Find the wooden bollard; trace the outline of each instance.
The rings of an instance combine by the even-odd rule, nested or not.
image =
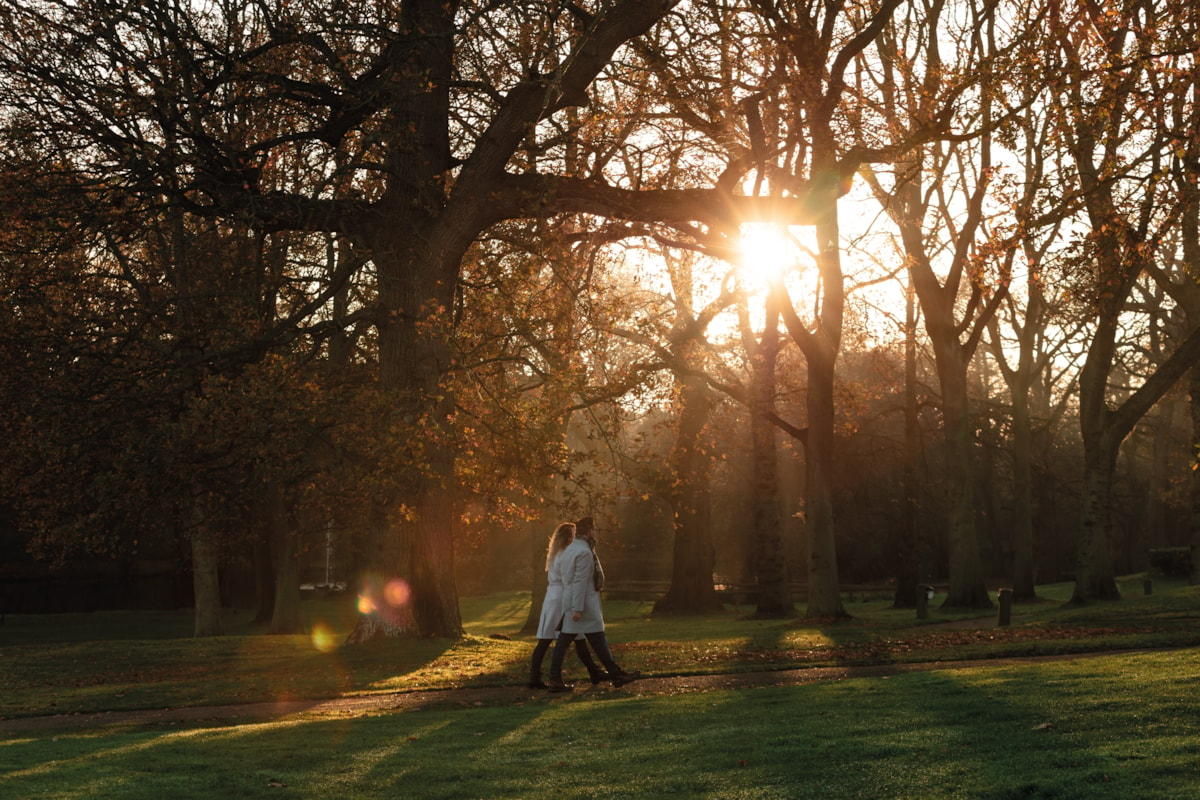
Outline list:
[[[1152,580],[1149,578],[1144,578],[1143,583],[1144,595],[1148,596],[1152,594],[1153,589]]]
[[[998,621],[998,626],[1008,626],[1011,621],[1012,599],[1012,590],[1005,588],[999,590],[998,595],[999,602]]]
[[[927,587],[923,585],[919,585],[916,590],[916,607],[917,619],[927,619],[929,615],[928,610],[929,595],[927,591]]]

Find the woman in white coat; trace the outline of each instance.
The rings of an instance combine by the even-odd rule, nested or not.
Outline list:
[[[561,672],[566,646],[579,634],[584,634],[605,667],[614,686],[622,686],[639,678],[639,672],[625,672],[614,661],[607,642],[599,592],[603,585],[603,570],[594,551],[596,541],[594,523],[591,517],[585,517],[576,523],[575,539],[557,557],[556,566],[561,570],[563,586],[561,628],[551,662],[549,688],[551,692],[569,691],[572,687],[563,683]]]
[[[575,538],[576,526],[570,522],[559,525],[551,537],[547,550],[546,568],[548,581],[546,594],[542,605],[537,633],[537,642],[532,655],[530,667],[529,688],[534,689],[548,688],[541,678],[541,667],[546,651],[558,637],[563,615],[563,579],[561,554]],[[592,684],[597,684],[607,676],[594,661],[583,635],[577,635],[574,642],[577,654],[588,671]]]

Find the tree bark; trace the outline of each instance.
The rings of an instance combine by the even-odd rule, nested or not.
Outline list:
[[[417,630],[409,603],[411,597],[409,584],[401,576],[408,574],[407,555],[398,532],[388,520],[393,507],[390,498],[381,498],[371,515],[373,519],[363,560],[366,569],[360,576],[358,603],[360,614],[355,626],[347,638],[347,643],[356,644],[379,638],[394,638],[415,633]]]
[[[937,360],[942,397],[946,469],[946,481],[950,584],[943,607],[990,608],[992,604],[988,596],[983,574],[975,515],[973,450],[974,440],[968,406],[966,364],[961,363],[956,341],[952,352],[946,352]]]
[[[834,377],[836,350],[820,347],[820,352],[809,354],[807,359],[809,382],[807,404],[809,424],[805,445],[806,459],[806,524],[809,546],[807,617],[816,618],[838,618],[846,616],[840,593],[832,496],[832,478],[834,455]]]
[[[752,521],[754,540],[754,570],[757,593],[755,618],[778,618],[795,614],[795,608],[790,588],[786,552],[780,524],[777,432],[769,417],[774,411],[774,396],[776,389],[776,365],[779,348],[779,313],[773,292],[768,298],[766,320],[763,336],[751,357],[750,411],[752,476]]]
[[[1036,595],[1033,549],[1033,459],[1032,428],[1029,409],[1029,388],[1013,385],[1012,390],[1013,405],[1012,411],[1013,507],[1013,562],[1012,587],[1014,600],[1033,600]]]
[[[456,638],[463,635],[454,576],[454,538],[459,524],[454,509],[454,437],[451,420],[455,401],[443,381],[451,365],[448,310],[452,305],[459,263],[474,235],[473,225],[441,218],[415,219],[413,209],[397,208],[396,219],[409,219],[409,226],[398,226],[373,246],[379,275],[379,301],[386,314],[379,326],[380,385],[393,398],[395,417],[418,431],[421,441],[414,446],[421,459],[412,465],[405,496],[390,498],[389,523],[375,533],[387,541],[376,542],[374,552],[387,555],[372,565],[384,587],[400,579],[410,587],[411,606],[402,617],[411,614],[412,632],[420,636]],[[410,628],[405,624],[373,625],[371,635],[395,634]],[[365,629],[352,634],[356,642],[368,637]]]
[[[270,487],[266,501],[273,549],[276,555],[276,569],[274,610],[269,628],[269,634],[294,634],[304,632],[304,627],[301,615],[297,541],[291,518],[286,509],[279,487]]]
[[[810,330],[798,316],[782,282],[775,288],[786,302],[781,303],[781,311],[789,333],[802,351],[807,365],[808,383],[806,401],[808,424],[805,437],[805,527],[808,546],[808,592],[806,617],[833,619],[846,616],[840,593],[833,508],[834,436],[835,415],[834,394],[835,366],[840,347],[844,314],[844,279],[840,258],[837,207],[839,187],[838,168],[829,131],[824,131],[822,146],[814,148],[814,192],[810,199],[814,207],[820,210],[816,225],[818,248],[816,259],[821,281],[819,294],[820,311]]]
[[[679,428],[671,459],[674,474],[671,488],[668,493],[674,516],[674,545],[671,583],[667,593],[654,604],[655,613],[702,613],[721,609],[721,604],[714,587],[715,546],[712,538],[709,478],[711,459],[705,447],[703,436],[708,423],[711,398],[703,378],[688,376],[679,379]]]
[[[1077,554],[1077,573],[1072,602],[1080,603],[1094,600],[1119,599],[1120,594],[1115,581],[1110,550],[1111,502],[1112,480],[1121,441],[1107,434],[1085,438],[1084,470],[1081,496],[1082,518]]]
[[[217,543],[214,536],[200,529],[194,529],[191,537],[192,565],[195,612],[194,636],[199,637],[219,636],[223,634],[218,566],[219,559]]]

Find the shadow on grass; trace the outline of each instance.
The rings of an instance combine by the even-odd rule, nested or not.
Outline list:
[[[751,690],[638,695],[635,691],[582,692],[563,698],[527,697],[500,707],[423,707],[417,712],[279,719],[269,724],[245,724],[178,730],[137,730],[0,741],[0,796],[15,786],[21,796],[156,798],[281,796],[374,798],[549,797],[610,798],[691,797],[814,798],[818,797],[1069,798],[1185,797],[1195,785],[1195,754],[1200,725],[1191,704],[1199,655],[1182,652],[974,670],[954,670]]]

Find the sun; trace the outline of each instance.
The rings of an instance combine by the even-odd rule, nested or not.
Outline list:
[[[796,263],[800,255],[799,242],[788,228],[777,224],[761,223],[746,223],[741,225],[740,233],[739,252],[740,267],[747,274],[764,280],[776,276],[780,276]]]

